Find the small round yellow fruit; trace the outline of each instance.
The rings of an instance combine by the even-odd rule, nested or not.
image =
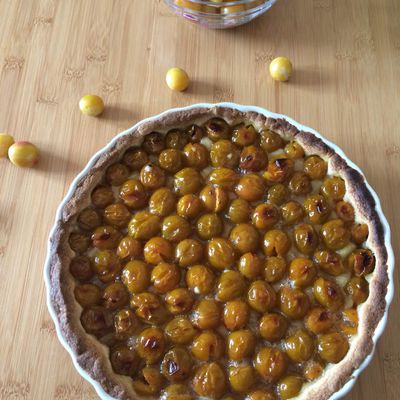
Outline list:
[[[274,80],[281,81],[287,81],[290,77],[292,73],[293,69],[292,64],[288,58],[284,57],[277,57],[270,63],[269,70],[271,75]]]
[[[227,14],[238,13],[246,10],[245,6],[243,5],[233,5],[235,6],[230,6],[224,7],[221,9],[221,13],[223,14]]]
[[[169,69],[166,75],[166,82],[168,86],[171,90],[182,91],[186,90],[189,85],[189,78],[187,73],[182,69],[177,67],[172,67],[174,68]]]
[[[101,114],[104,110],[104,103],[101,97],[100,97],[96,95],[85,95],[80,99],[79,103],[79,107],[81,111],[84,115],[93,116],[97,116]]]
[[[13,144],[8,150],[8,156],[11,162],[15,165],[19,167],[32,167],[38,162],[39,158],[39,151],[37,147],[31,143],[26,141],[18,141]]]
[[[14,140],[12,136],[8,134],[4,133],[0,133],[0,158],[7,157],[8,151],[8,150],[10,147],[14,142]]]
[[[183,7],[196,11],[202,11],[202,6],[201,4],[193,3],[189,0],[175,0],[175,4],[176,4],[179,6]]]

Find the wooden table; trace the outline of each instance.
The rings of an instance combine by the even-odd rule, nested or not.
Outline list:
[[[53,223],[56,209],[74,177],[85,165],[92,154],[103,146],[117,133],[143,118],[169,108],[199,102],[234,101],[238,103],[259,105],[290,116],[318,130],[344,149],[350,158],[360,166],[380,196],[386,215],[391,223],[395,250],[399,250],[400,230],[399,196],[400,182],[400,4],[398,0],[282,0],[268,13],[253,23],[235,30],[221,31],[204,30],[172,15],[161,0],[0,0],[0,130],[37,144],[43,155],[36,169],[25,170],[16,168],[4,158],[0,162],[0,399],[96,399],[95,390],[76,373],[69,357],[58,341],[45,302],[45,289],[42,276],[49,231]],[[400,388],[398,377],[400,366],[400,323],[397,317],[400,296],[396,293],[387,329],[380,341],[374,359],[347,398],[355,400],[398,399]],[[295,74],[288,84],[273,83],[268,73],[268,62],[277,55],[286,55],[294,62]],[[185,93],[172,93],[164,83],[166,69],[176,65],[185,68],[191,77],[191,88]],[[101,118],[84,117],[78,110],[78,102],[83,93],[99,93],[108,107]]]

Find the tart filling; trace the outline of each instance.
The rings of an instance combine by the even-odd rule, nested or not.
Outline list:
[[[362,177],[320,140],[310,133],[300,132],[286,121],[269,119],[261,115],[222,108],[193,110],[139,127],[137,131],[122,137],[110,151],[100,156],[90,174],[83,178],[66,208],[53,241],[52,278],[52,298],[65,336],[78,355],[78,361],[115,398],[162,397],[166,399],[219,398],[250,399],[287,399],[305,395],[318,399],[327,398],[345,383],[372,347],[370,336],[383,314],[387,282],[386,255],[382,237],[382,227],[374,209],[374,204]],[[340,363],[343,372],[333,376],[332,372]]]

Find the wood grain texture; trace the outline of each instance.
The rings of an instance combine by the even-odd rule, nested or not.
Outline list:
[[[343,148],[349,157],[363,169],[369,181],[381,198],[384,211],[391,223],[395,252],[399,250],[400,127],[400,2],[396,0],[280,0],[270,12],[249,25],[231,31],[207,31],[173,16],[160,0],[0,0],[0,131],[8,131],[17,138],[35,142],[43,153],[37,169],[20,170],[6,160],[0,160],[0,399],[95,399],[95,392],[76,372],[69,357],[58,341],[45,304],[45,289],[42,276],[48,236],[57,206],[65,194],[73,178],[85,165],[92,154],[103,146],[117,133],[143,118],[174,106],[182,106],[197,102],[229,101],[259,105],[287,115],[316,129]],[[396,293],[387,329],[380,341],[373,361],[361,377],[347,400],[398,399],[400,360],[400,320],[396,317],[400,296]],[[293,62],[296,71],[289,84],[275,84],[267,74],[269,61],[277,55],[287,55]],[[92,92],[100,94],[108,107],[101,118],[89,118],[80,114],[77,104],[81,95]],[[191,77],[191,85],[187,93],[172,93],[164,83],[165,71],[175,65],[185,68]],[[396,271],[395,282],[400,282]]]

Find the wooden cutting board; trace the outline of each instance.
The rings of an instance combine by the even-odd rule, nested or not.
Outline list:
[[[42,276],[48,237],[57,206],[66,193],[73,178],[85,165],[93,153],[105,145],[117,133],[143,118],[169,108],[199,102],[234,101],[238,103],[259,105],[290,116],[316,129],[343,148],[350,158],[360,166],[381,198],[384,210],[391,224],[395,250],[399,250],[400,230],[399,194],[400,186],[400,2],[396,0],[280,0],[270,12],[249,25],[230,31],[209,31],[195,26],[172,15],[161,0],[0,0],[0,130],[37,144],[43,154],[37,169],[20,170],[3,158],[0,163],[0,399],[96,399],[95,391],[76,372],[68,355],[58,341],[45,304],[45,289]],[[400,368],[400,321],[397,317],[400,296],[396,293],[387,329],[380,341],[372,363],[362,375],[347,400],[398,399],[400,390],[398,375]],[[277,55],[286,55],[293,61],[295,72],[292,80],[285,84],[274,83],[268,75],[268,62]],[[185,68],[191,77],[191,88],[185,93],[172,93],[164,83],[166,69],[176,65]],[[82,116],[78,108],[79,99],[83,94],[95,92],[103,97],[108,108],[100,119]]]

